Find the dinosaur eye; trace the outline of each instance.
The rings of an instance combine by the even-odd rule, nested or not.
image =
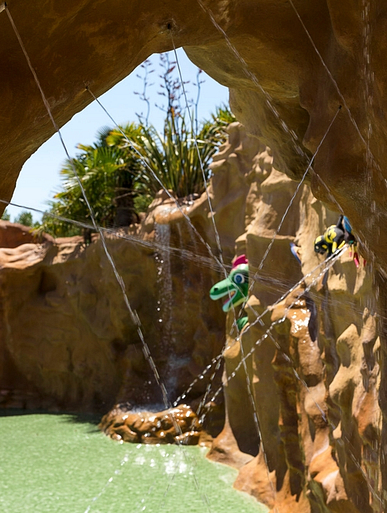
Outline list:
[[[241,284],[245,283],[246,279],[246,277],[242,274],[240,273],[236,273],[233,279],[236,284]]]

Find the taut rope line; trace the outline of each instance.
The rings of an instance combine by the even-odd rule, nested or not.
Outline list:
[[[79,177],[72,159],[71,159],[67,148],[62,137],[60,130],[52,114],[50,106],[47,100],[37,75],[32,65],[29,57],[20,35],[6,4],[4,4],[6,12],[27,62],[41,95],[48,114],[56,131],[59,135],[61,142],[67,157],[71,165],[86,204],[89,210],[94,229],[99,233],[104,251],[123,294],[124,300],[141,342],[143,353],[153,372],[156,381],[162,393],[164,405],[167,409],[171,407],[166,388],[160,376],[157,368],[144,337],[140,320],[136,310],[132,310],[126,291],[125,284],[117,269],[114,261],[107,247],[103,231],[96,222],[94,212],[85,192],[83,185]],[[196,487],[208,511],[210,512],[210,505],[205,494],[201,494],[199,485],[195,474],[193,474],[193,479]],[[171,419],[177,432],[182,433],[181,429],[173,414],[171,414]],[[184,457],[186,457],[184,450],[183,452]],[[179,444],[183,449],[183,445]]]
[[[165,386],[161,380],[159,373],[150,352],[149,347],[144,338],[139,317],[136,311],[132,309],[126,291],[126,287],[124,282],[116,267],[115,263],[107,247],[105,237],[103,231],[96,222],[94,212],[85,192],[83,185],[76,170],[75,166],[71,158],[59,128],[52,114],[51,109],[40,83],[39,79],[33,67],[30,59],[20,35],[7,5],[5,3],[5,9],[10,22],[34,79],[39,90],[46,109],[54,128],[58,134],[66,155],[70,163],[86,204],[89,210],[94,229],[99,233],[104,251],[114,273],[116,279],[121,289],[125,304],[130,314],[132,321],[136,327],[138,335],[142,344],[143,353],[153,372],[156,381],[162,393],[164,403],[167,409],[170,405]]]
[[[164,185],[159,178],[152,169],[138,150],[129,139],[124,132],[104,106],[98,98],[94,94],[88,86],[86,86],[86,89],[101,108],[106,114],[109,118],[114,124],[125,139],[128,144],[139,157],[141,161],[147,169],[151,172],[153,177],[156,179],[162,188],[166,193],[170,199],[174,201],[177,208],[190,225],[199,239],[204,245],[207,249],[210,255],[217,263],[222,269],[223,265],[219,260],[213,253],[209,244],[205,241],[196,228],[192,223],[188,215],[184,211],[181,207],[177,200]]]

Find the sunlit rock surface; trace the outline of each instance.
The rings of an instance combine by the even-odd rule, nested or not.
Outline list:
[[[343,209],[350,218],[358,234],[369,249],[368,256],[387,271],[387,233],[379,228],[386,224],[385,198],[386,192],[385,96],[383,92],[387,79],[383,53],[387,15],[384,0],[362,2],[319,0],[308,2],[268,0],[248,2],[215,0],[153,2],[145,0],[139,5],[118,0],[113,10],[108,2],[51,2],[36,1],[28,6],[15,2],[7,4],[58,126],[62,125],[92,100],[86,85],[97,97],[123,78],[152,53],[170,50],[174,46],[184,46],[190,58],[218,81],[229,87],[234,112],[247,128],[273,150],[276,168],[294,177],[301,177],[307,162],[307,156],[316,151],[340,105],[342,109],[319,150],[309,177],[316,195],[337,209]],[[3,69],[2,78],[0,148],[2,164],[0,198],[10,199],[21,164],[55,131],[5,10],[0,14],[0,53]]]
[[[80,238],[49,240],[40,243],[27,243],[11,248],[0,248],[1,354],[0,379],[3,404],[12,407],[43,407],[105,412],[117,402],[129,401],[135,404],[162,403],[162,396],[151,368],[144,356],[143,347],[124,301],[122,292],[98,240],[86,248]],[[172,401],[183,393],[207,363],[221,351],[224,329],[220,307],[209,299],[203,302],[203,290],[208,291],[217,276],[207,256],[201,264],[200,247],[195,251],[196,240],[191,232],[175,231],[166,225],[166,231],[156,226],[151,234],[139,237],[135,229],[106,241],[117,268],[125,282],[129,301],[142,323],[142,332]],[[191,397],[199,402],[208,383],[208,376],[193,386]],[[22,400],[13,391],[21,389],[30,394]],[[14,225],[15,238],[20,237],[21,228]],[[192,246],[190,250],[181,254],[182,248]],[[220,384],[219,371],[214,382]]]
[[[151,247],[132,245],[118,238],[108,241],[121,270],[155,358],[167,378],[171,368],[180,369],[167,386],[177,394],[183,391],[227,341],[224,386],[227,415],[222,434],[215,442],[217,454],[228,459],[220,439],[230,449],[236,445],[254,457],[242,471],[237,484],[275,508],[294,511],[386,512],[387,466],[382,453],[386,443],[385,325],[387,260],[386,199],[385,61],[386,5],[382,0],[356,2],[323,0],[310,2],[267,0],[141,2],[92,3],[56,2],[9,3],[9,8],[59,127],[93,99],[84,86],[100,96],[152,53],[183,45],[192,60],[230,89],[231,106],[252,140],[245,145],[241,129],[217,163],[211,192],[227,265],[235,254],[247,253],[253,274],[259,271],[249,302],[250,324],[254,321],[253,309],[260,315],[303,276],[310,291],[302,300],[317,319],[304,351],[295,339],[294,318],[275,326],[272,334],[282,351],[269,336],[257,343],[267,330],[272,310],[239,338],[231,332],[232,320],[228,319],[225,333],[220,307],[203,301],[204,291],[219,278],[219,269],[197,240],[187,246],[209,264],[198,267],[187,257],[170,265],[171,282],[157,270],[165,256],[152,245],[159,239],[177,248],[191,237],[178,210],[161,196],[140,233]],[[99,241],[85,249],[78,243],[21,241],[1,252],[1,394],[3,404],[107,409],[119,400],[150,399],[158,393],[129,316],[122,305],[120,291],[104,260]],[[21,165],[54,130],[5,11],[0,14],[0,52],[3,71],[0,134],[1,172],[0,199],[9,200]],[[312,271],[320,260],[313,252],[313,239],[336,220],[339,210],[349,216],[368,264],[356,270],[347,251],[331,269],[326,286]],[[215,253],[214,233],[205,197],[183,207]],[[267,258],[264,253],[297,185],[287,177],[300,179],[307,167],[308,158],[318,150],[307,178],[318,203],[307,186],[301,189]],[[159,306],[158,289],[168,290],[170,282],[177,298],[175,306]],[[245,158],[245,163],[227,184],[220,174]],[[288,249],[293,240],[300,249],[301,267]],[[207,384],[202,380],[192,401],[199,403]],[[173,325],[156,326],[147,319],[174,319]],[[238,360],[255,347],[254,356],[238,367]],[[196,325],[186,324],[187,312]],[[259,414],[258,427],[251,397]],[[237,187],[228,199],[228,186]],[[234,464],[239,467],[243,459],[240,454]],[[144,301],[144,275],[148,282]],[[190,293],[182,294],[187,283]]]
[[[224,261],[229,271],[234,255],[247,254],[252,284],[244,315],[249,316],[249,325],[237,334],[232,311],[226,317],[219,302],[209,300],[209,288],[224,275],[214,257],[219,255],[207,195],[176,202],[164,191],[157,196],[142,224],[108,237],[107,244],[126,285],[130,303],[141,320],[142,331],[171,403],[186,403],[203,421],[204,430],[214,438],[208,457],[240,469],[235,486],[251,494],[274,510],[305,512],[325,511],[358,513],[383,511],[385,472],[381,451],[384,433],[380,326],[377,312],[379,284],[374,282],[373,265],[355,266],[348,250],[328,269],[313,249],[313,239],[338,218],[313,197],[307,184],[301,187],[268,253],[268,247],[298,185],[273,167],[272,151],[237,123],[229,126],[229,141],[222,146],[212,165],[213,175],[208,191],[223,252]],[[0,399],[2,407],[15,407],[109,411],[104,420],[104,428],[113,438],[144,443],[155,440],[158,423],[166,414],[123,412],[112,405],[127,401],[135,406],[162,402],[163,398],[113,274],[108,265],[98,237],[87,247],[80,238],[54,240],[44,237],[36,241],[26,228],[1,223],[0,229],[9,231],[0,251],[1,319]],[[199,440],[196,429],[181,442],[192,443]],[[290,243],[295,243],[301,264],[290,251]],[[223,349],[224,365],[216,358]],[[168,439],[176,441],[172,430]]]
[[[134,443],[157,444],[175,443],[182,445],[194,445],[198,444],[202,427],[196,414],[189,406],[182,404],[174,408],[159,412],[139,411],[133,411],[128,407],[124,405],[117,405],[107,414],[103,417],[99,426],[105,433],[115,440]]]

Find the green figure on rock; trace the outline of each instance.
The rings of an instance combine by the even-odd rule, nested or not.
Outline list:
[[[222,308],[224,312],[228,312],[234,307],[243,303],[248,298],[249,272],[248,261],[245,255],[242,255],[237,258],[233,264],[232,270],[227,278],[217,283],[211,288],[210,293],[211,299],[215,300],[226,297],[226,301],[224,303]],[[247,316],[236,319],[237,324],[239,331],[248,323],[248,317]]]

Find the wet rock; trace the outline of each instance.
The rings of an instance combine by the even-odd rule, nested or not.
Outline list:
[[[202,427],[196,414],[189,406],[182,404],[174,408],[155,413],[147,411],[135,412],[131,412],[126,409],[123,412],[117,404],[112,410],[103,417],[99,426],[106,434],[115,440],[122,440],[126,442],[152,444],[157,444],[174,443],[182,445],[195,445],[199,443]]]

